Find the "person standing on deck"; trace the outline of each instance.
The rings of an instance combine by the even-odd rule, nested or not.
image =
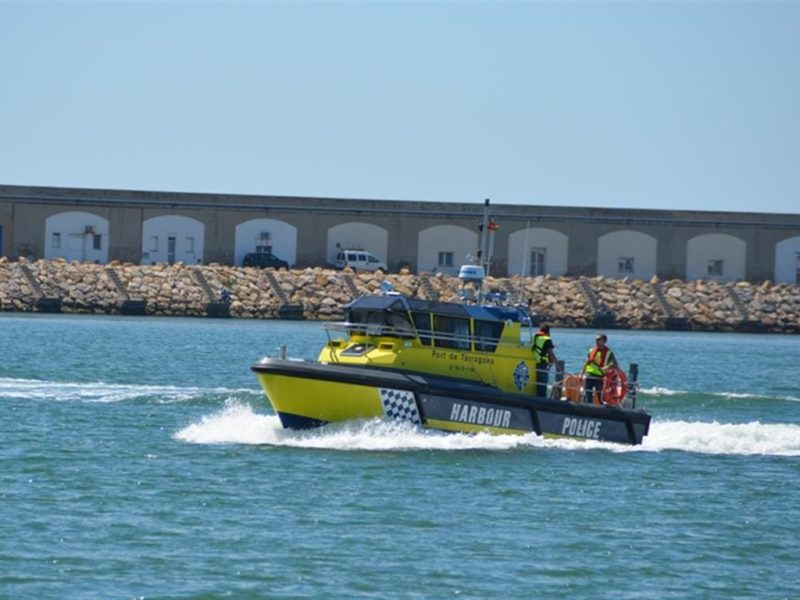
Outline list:
[[[536,397],[543,398],[547,396],[547,389],[549,370],[556,361],[556,357],[554,353],[554,345],[550,336],[550,327],[544,323],[533,337],[533,342],[532,347],[536,364]]]
[[[597,390],[599,399],[602,404],[602,398],[603,378],[607,370],[611,368],[618,368],[618,364],[613,352],[607,345],[607,336],[604,334],[597,334],[595,346],[590,349],[587,359],[583,367],[582,372],[585,376],[584,397],[585,403],[592,404],[593,400],[593,391]]]

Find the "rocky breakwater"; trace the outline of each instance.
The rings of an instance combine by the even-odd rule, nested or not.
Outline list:
[[[235,318],[279,318],[282,306],[292,306],[307,320],[342,320],[346,304],[363,294],[379,294],[385,280],[400,294],[445,302],[459,301],[465,291],[459,278],[438,274],[409,274],[357,273],[319,268],[274,271],[216,265],[159,265],[145,266],[113,262],[107,265],[56,260],[12,262],[0,257],[0,307],[6,311],[33,311],[41,308],[37,302],[42,296],[60,298],[62,312],[119,313],[124,300],[143,301],[148,315],[207,316],[209,303],[218,303],[227,291],[230,315]],[[710,331],[759,331],[800,333],[800,286],[784,284],[719,283],[711,281],[645,281],[624,279],[514,276],[506,278],[486,277],[484,289],[513,303],[523,301],[539,319],[561,327],[609,327],[640,329],[680,329]]]

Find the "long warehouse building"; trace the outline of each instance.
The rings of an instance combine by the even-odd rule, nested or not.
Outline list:
[[[370,252],[393,271],[404,267],[416,271],[454,273],[478,251],[483,198],[463,203],[134,191],[0,185],[0,254],[14,260],[18,257],[75,260],[105,263],[113,260],[143,264],[182,262],[188,264],[215,263],[241,265],[246,253],[271,252],[294,267],[330,266],[341,249],[361,249]],[[800,214],[783,214],[562,207],[527,204],[490,204],[490,214],[497,226],[491,233],[491,275],[597,276],[638,278],[736,280],[800,283]]]

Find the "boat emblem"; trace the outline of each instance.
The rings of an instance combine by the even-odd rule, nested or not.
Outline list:
[[[421,425],[421,420],[413,392],[405,390],[401,390],[380,388],[380,394],[385,416],[394,419],[408,421],[417,425]]]
[[[521,391],[523,390],[530,378],[528,367],[522,360],[515,369],[514,374],[514,382],[517,388]]]

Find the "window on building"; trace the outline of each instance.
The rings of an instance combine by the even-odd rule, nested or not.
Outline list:
[[[256,253],[269,254],[273,253],[272,252],[272,245],[270,244],[257,244],[256,247]]]
[[[712,276],[722,276],[724,271],[724,260],[720,259],[712,259],[708,261],[707,275]]]
[[[150,248],[149,252],[158,252],[158,248],[159,244],[158,241],[159,240],[158,236],[154,236],[150,237]]]
[[[96,250],[101,250],[102,248],[102,234],[93,234],[93,249]]]
[[[194,253],[195,241],[194,237],[187,237],[186,240],[186,252],[189,253]]]
[[[61,235],[60,233],[54,232],[53,234],[52,232],[51,244],[52,248],[57,249],[61,248]]]
[[[529,274],[532,276],[538,276],[546,274],[546,247],[533,247],[530,251],[530,267]]]
[[[634,257],[620,257],[618,261],[618,272],[622,274],[630,273],[634,273]]]
[[[437,265],[440,267],[452,267],[453,265],[454,252],[450,251],[439,251],[438,256]]]

